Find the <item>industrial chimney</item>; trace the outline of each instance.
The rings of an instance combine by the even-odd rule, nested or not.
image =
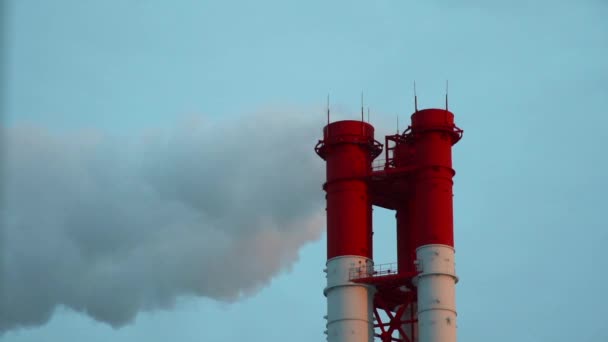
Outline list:
[[[461,139],[463,131],[454,125],[454,115],[446,109],[426,109],[415,112],[411,117],[411,124],[405,131],[385,137],[384,145],[375,140],[373,126],[362,121],[341,121],[330,123],[324,128],[323,136],[314,149],[326,162],[326,182],[323,186],[327,203],[327,284],[324,293],[327,298],[327,341],[332,342],[370,342],[377,338],[381,341],[434,342],[456,342],[455,284],[457,280],[454,264],[452,180],[455,173],[452,167],[451,147]],[[397,263],[388,265],[373,265],[372,204],[396,211],[396,229]],[[384,147],[384,161],[377,167],[372,167],[372,161],[382,153]]]

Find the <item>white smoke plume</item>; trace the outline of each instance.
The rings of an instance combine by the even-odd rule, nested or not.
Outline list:
[[[120,141],[98,134],[55,133],[45,128],[30,126],[5,127],[2,131],[3,201],[0,206],[0,334],[10,329],[45,324],[58,306],[64,306],[116,327],[128,324],[141,310],[170,309],[179,296],[202,296],[224,301],[234,301],[263,287],[275,275],[286,270],[297,260],[299,247],[320,237],[323,226],[323,165],[312,149],[321,132],[322,123],[306,119],[306,115],[275,114],[257,114],[235,120],[201,120],[192,122],[167,134],[148,134],[140,139]]]

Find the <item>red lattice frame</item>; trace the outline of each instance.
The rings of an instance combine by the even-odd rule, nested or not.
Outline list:
[[[401,292],[395,289],[382,291],[382,289],[376,293],[374,300],[374,315],[376,321],[374,325],[375,331],[375,337],[379,338],[381,342],[391,342],[395,341],[414,342],[408,336],[414,337],[415,331],[415,324],[417,324],[416,314],[414,306],[416,302],[416,296],[414,291]],[[410,317],[415,317],[411,319],[402,319],[407,310],[410,310]],[[404,325],[409,325],[409,335],[404,330]],[[381,313],[384,313],[388,319],[383,320]],[[399,332],[400,337],[393,336],[394,332]]]

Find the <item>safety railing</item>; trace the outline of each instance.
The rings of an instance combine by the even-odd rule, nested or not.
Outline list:
[[[395,274],[398,274],[397,263],[387,263],[385,264],[380,264],[372,266],[364,266],[352,268],[349,271],[349,280],[352,280],[364,278],[377,277]]]

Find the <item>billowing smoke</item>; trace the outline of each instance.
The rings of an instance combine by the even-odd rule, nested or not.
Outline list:
[[[323,194],[320,187],[323,176],[323,163],[312,151],[322,125],[298,115],[276,114],[253,115],[235,120],[195,120],[169,132],[148,133],[122,141],[90,133],[59,133],[33,126],[16,126],[3,129],[3,201],[1,207],[0,332],[17,327],[45,324],[58,306],[65,306],[116,327],[129,323],[140,311],[170,308],[179,296],[202,296],[224,301],[234,301],[263,287],[275,275],[286,270],[297,260],[299,247],[319,238],[323,227]]]

